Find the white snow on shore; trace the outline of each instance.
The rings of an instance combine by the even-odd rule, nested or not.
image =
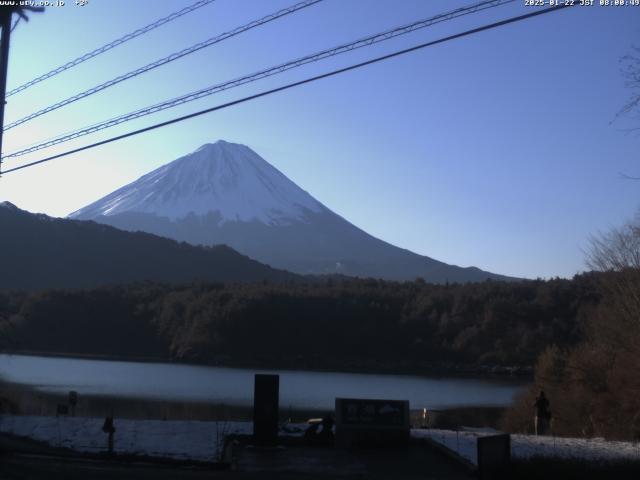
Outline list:
[[[545,457],[586,459],[599,461],[618,460],[640,460],[640,443],[607,441],[601,438],[585,439],[511,434],[511,449],[512,457],[525,459],[536,456]],[[429,429],[421,430],[414,429],[411,433],[413,438],[427,438],[451,450],[477,466],[477,441],[479,437],[492,434],[491,432],[481,430],[473,431],[466,430],[458,431]]]
[[[114,423],[116,430],[114,437],[114,449],[116,453],[134,454],[186,460],[217,461],[222,453],[225,435],[236,434],[252,434],[252,422],[239,422],[137,420],[115,419]],[[107,435],[102,430],[104,419],[84,417],[58,417],[1,415],[0,420],[0,431],[17,435],[45,442],[54,447],[63,447],[81,452],[98,453],[107,451]],[[300,430],[304,425],[298,426],[292,425],[293,430]]]
[[[134,454],[185,460],[218,461],[221,457],[225,436],[232,434],[252,434],[252,423],[235,421],[219,422],[207,421],[131,420],[115,418],[114,423],[115,428],[114,445],[116,453]],[[107,452],[107,435],[102,430],[104,418],[84,417],[67,417],[0,415],[0,431],[44,442],[53,447],[62,447],[81,452],[96,453]],[[530,458],[535,456],[600,460],[640,460],[640,443],[607,441],[601,438],[583,439],[546,436],[511,435],[512,457],[517,458]],[[427,438],[451,450],[477,466],[477,438],[494,433],[490,429],[466,430],[459,431],[428,429],[415,429],[411,431],[412,438]],[[307,424],[290,424],[287,429],[286,434],[302,434]]]

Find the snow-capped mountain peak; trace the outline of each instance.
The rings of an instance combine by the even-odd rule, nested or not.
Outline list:
[[[182,157],[147,174],[94,203],[71,214],[71,218],[92,218],[98,216],[110,216],[126,212],[147,213],[173,220],[184,218],[192,214],[200,216],[212,213],[219,214],[221,222],[234,221],[257,221],[267,224],[286,224],[296,221],[304,221],[306,212],[322,212],[326,208],[247,146],[220,140],[214,143],[205,144],[192,153]]]
[[[303,274],[318,274],[331,273],[398,280],[410,280],[421,277],[434,282],[457,281],[481,281],[487,278],[502,279],[506,278],[473,267],[465,268],[447,264],[394,246],[372,236],[325,207],[246,146],[219,141],[201,147],[195,151],[149,173],[71,215],[77,220],[91,220],[129,231],[142,231],[197,245],[225,244],[251,258],[272,266]]]

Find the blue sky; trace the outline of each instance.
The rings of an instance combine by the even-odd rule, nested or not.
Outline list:
[[[619,59],[640,43],[640,7],[593,7],[573,8],[448,43],[39,166],[4,176],[0,181],[0,200],[8,200],[25,209],[62,217],[151,170],[214,140],[223,139],[248,145],[320,201],[362,229],[386,241],[445,262],[524,277],[570,276],[584,269],[584,253],[589,235],[631,219],[639,205],[640,183],[622,179],[619,172],[640,175],[638,156],[640,137],[624,133],[634,119],[612,120],[629,95],[620,72]],[[338,44],[471,3],[451,0],[328,0],[165,66],[6,132],[5,153],[52,136]],[[158,58],[292,4],[296,1],[220,0],[8,99],[6,123]],[[91,0],[82,8],[68,0],[65,7],[50,8],[13,31],[8,85],[10,89],[73,58],[193,2],[189,0],[130,1],[124,0]],[[6,162],[5,168],[239,97],[516,14],[532,11],[519,2],[442,24],[160,113],[39,153]]]

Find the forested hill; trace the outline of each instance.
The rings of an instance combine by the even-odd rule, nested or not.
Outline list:
[[[1,260],[0,289],[82,288],[110,284],[149,280],[166,282],[211,281],[246,282],[267,280],[272,281],[290,281],[301,277],[281,270],[276,270],[251,259],[226,246],[202,247],[193,246],[145,233],[133,233],[94,223],[52,218],[45,215],[28,213],[6,202],[0,204]]]
[[[502,366],[532,367],[540,353],[550,345],[571,346],[581,339],[584,316],[599,302],[597,275],[588,274],[565,280],[514,282],[488,282],[462,285],[433,285],[421,281],[400,283],[371,280],[331,280],[326,283],[283,285],[265,283],[237,285],[194,284],[178,287],[151,283],[77,291],[52,291],[0,294],[0,350],[150,358],[220,365],[427,373],[440,369],[449,370],[471,367]]]

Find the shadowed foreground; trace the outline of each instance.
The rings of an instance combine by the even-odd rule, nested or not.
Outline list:
[[[68,456],[60,450],[47,448],[34,442],[2,434],[0,441],[0,447],[4,453],[0,463],[0,478],[7,480],[31,479],[35,480],[118,479],[188,479],[213,478],[246,479],[364,479],[465,479],[470,478],[462,468],[424,445],[412,445],[408,450],[384,451],[378,450],[348,451],[339,449],[292,446],[269,448],[239,447],[236,454],[236,465],[231,469],[221,470],[214,464],[160,464],[153,462]],[[26,453],[6,453],[8,448],[14,448]]]

